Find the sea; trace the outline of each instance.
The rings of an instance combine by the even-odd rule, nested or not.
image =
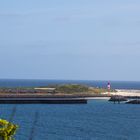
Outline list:
[[[0,118],[5,119],[19,125],[19,128],[15,136],[15,140],[140,140],[140,105],[124,104],[125,103],[118,104],[114,104],[105,100],[99,100],[88,100],[88,104],[26,104],[0,104]],[[45,86],[50,84],[71,83],[88,84],[86,85],[101,87],[106,87],[108,81],[75,81],[67,80],[69,81],[59,80],[0,80],[0,87],[21,87],[30,86],[28,87],[37,86]],[[140,82],[119,82],[111,81],[111,85],[115,88],[120,89],[140,89]]]
[[[140,80],[139,82],[137,81],[107,81],[91,80],[49,80],[33,79],[35,80],[30,79],[26,80],[28,79],[0,79],[0,87],[36,87],[52,85],[63,84],[80,84],[96,87],[101,88],[105,88],[107,87],[107,83],[110,82],[112,90],[113,89],[127,89],[140,90]]]

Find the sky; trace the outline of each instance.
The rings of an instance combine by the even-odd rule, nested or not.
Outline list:
[[[3,0],[5,1],[0,0],[0,75],[0,79],[53,79],[86,80],[103,80],[136,81],[140,81],[139,73],[140,71],[140,0],[119,0],[115,1],[111,0],[50,0]]]

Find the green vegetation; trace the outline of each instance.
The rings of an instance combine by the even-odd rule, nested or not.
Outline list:
[[[104,88],[88,87],[90,86],[75,84],[65,84],[61,85],[51,85],[47,87],[56,88],[56,93],[60,93],[73,94],[80,93],[95,94],[99,94],[103,93],[108,92],[108,90]],[[111,90],[110,92],[117,92],[115,90]]]
[[[60,85],[56,86],[56,91],[60,93],[75,93],[88,92],[88,88],[89,90],[88,86],[75,84],[67,84],[65,85]]]
[[[1,120],[0,118],[0,140],[14,140],[13,135],[15,134],[16,130],[18,127],[18,126],[11,123],[5,120]]]
[[[83,94],[81,93],[87,94],[85,93],[90,94],[99,94],[104,93],[109,91],[105,88],[91,87],[90,87],[86,85],[74,84],[59,84],[57,85],[51,85],[39,87],[33,88],[35,87],[28,87],[12,88],[0,88],[0,94],[6,93],[9,94],[9,93],[12,94],[28,94],[30,93],[35,94],[40,93],[53,94],[57,93],[70,94],[74,94],[78,93],[79,95],[79,93]],[[110,90],[110,92],[117,92],[114,90]]]

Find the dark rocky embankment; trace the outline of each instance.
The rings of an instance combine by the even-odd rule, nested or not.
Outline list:
[[[127,104],[140,104],[140,100],[138,99],[133,99],[135,100],[131,100],[127,102],[125,103]]]
[[[110,96],[112,97],[108,100],[114,102],[118,102],[127,101],[127,98],[123,96],[117,95],[113,95],[115,96]]]

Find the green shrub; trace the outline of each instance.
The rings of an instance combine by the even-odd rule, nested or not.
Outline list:
[[[65,93],[74,93],[77,92],[75,93],[80,92],[88,92],[88,87],[84,85],[72,84],[67,84],[63,85],[60,85],[56,87],[56,91],[58,92]]]

